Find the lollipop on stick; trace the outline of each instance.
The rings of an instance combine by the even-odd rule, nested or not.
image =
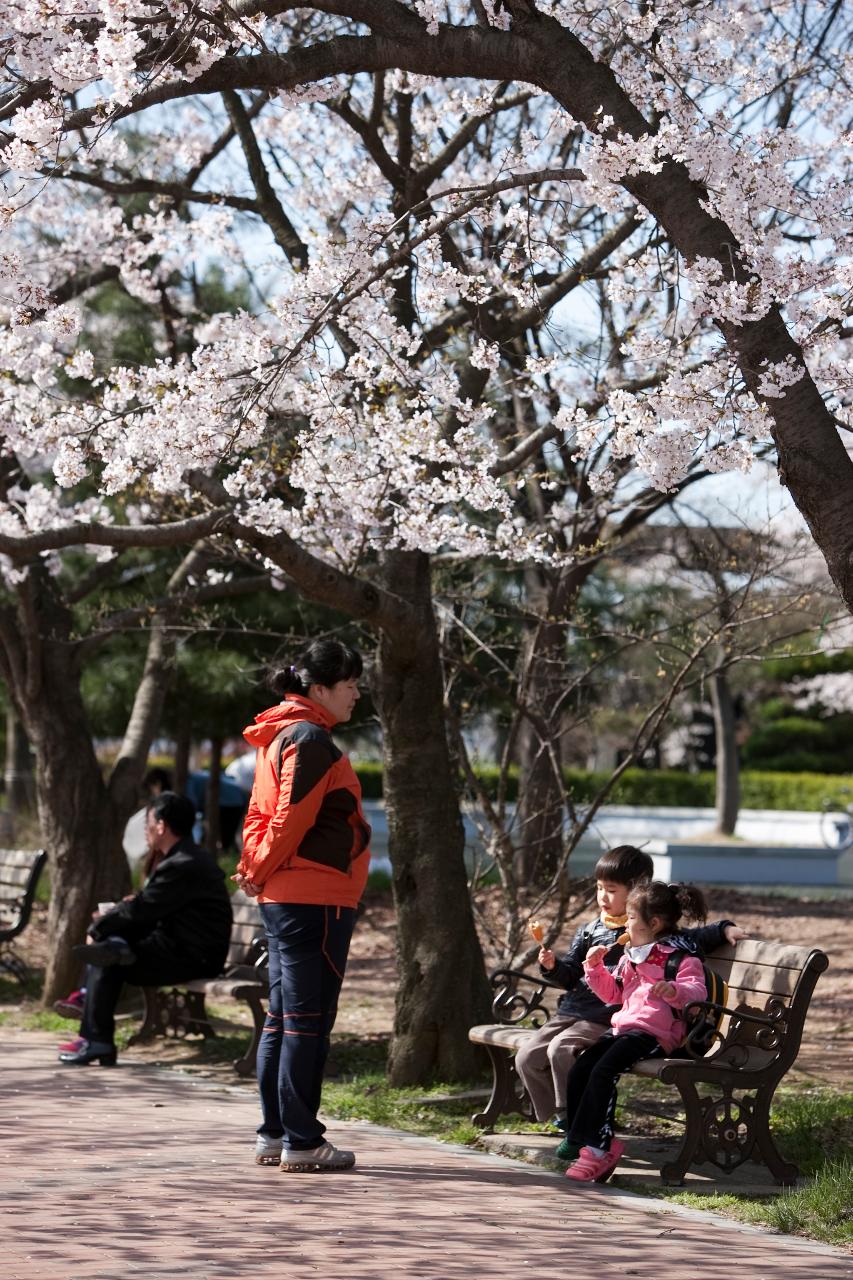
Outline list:
[[[530,918],[528,926],[531,934],[535,941],[541,945],[544,937],[544,927],[540,921],[535,918]]]

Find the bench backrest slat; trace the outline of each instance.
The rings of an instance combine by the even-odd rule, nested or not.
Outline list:
[[[19,890],[25,888],[32,874],[32,866],[13,866],[0,862],[0,888]]]
[[[229,948],[226,964],[226,969],[239,965],[253,964],[256,957],[252,944],[255,939],[264,934],[263,925],[257,903],[239,892],[232,896],[233,921]]]
[[[29,921],[38,881],[47,858],[45,850],[22,850],[0,849],[0,896],[3,906],[0,942],[8,942],[22,931]]]
[[[716,962],[736,959],[741,962],[757,965],[765,965],[773,969],[783,967],[801,971],[806,965],[813,953],[812,948],[795,946],[784,943],[769,942],[755,939],[743,939],[732,946],[727,944],[711,953],[716,966]]]
[[[726,980],[729,986],[728,1006],[733,1012],[722,1021],[720,1031],[726,1039],[722,1057],[732,1052],[737,1056],[740,1048],[746,1048],[752,1059],[765,1061],[768,1069],[779,1079],[796,1058],[810,999],[819,976],[828,966],[828,957],[819,950],[789,946],[785,944],[744,940],[731,947],[722,948],[708,957],[708,964]],[[771,1017],[778,1033],[775,1037],[772,1029],[738,1018],[738,1011]]]
[[[10,849],[0,848],[0,865],[12,867],[25,867],[31,870],[45,852],[43,850],[23,849]]]
[[[713,956],[709,961],[709,966],[725,980],[729,988],[729,1004],[736,1003],[738,999],[746,999],[750,996],[777,996],[790,999],[796,989],[802,969],[787,968],[773,969],[766,965],[755,965],[748,962],[733,961],[720,963]]]

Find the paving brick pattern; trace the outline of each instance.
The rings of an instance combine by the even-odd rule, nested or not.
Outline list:
[[[385,1276],[435,1280],[560,1280],[564,1277],[655,1280],[853,1280],[853,1256],[748,1228],[604,1187],[575,1187],[563,1177],[503,1159],[360,1124],[330,1126],[330,1138],[358,1153],[358,1167],[350,1173],[287,1175],[252,1163],[256,1105],[250,1093],[143,1066],[72,1069],[57,1066],[53,1037],[0,1029],[0,1275],[5,1280],[266,1280],[319,1275],[335,1280],[385,1280]]]

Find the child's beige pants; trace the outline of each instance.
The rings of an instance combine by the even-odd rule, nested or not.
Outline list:
[[[568,1075],[576,1057],[586,1048],[595,1043],[609,1028],[608,1024],[596,1023],[556,1014],[541,1027],[528,1037],[515,1056],[515,1067],[529,1095],[537,1121],[546,1122],[557,1112],[565,1110]]]

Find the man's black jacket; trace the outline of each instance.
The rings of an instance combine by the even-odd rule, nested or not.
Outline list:
[[[176,961],[197,964],[200,977],[218,975],[224,966],[229,945],[232,920],[231,904],[223,872],[211,855],[187,837],[179,841],[162,859],[143,887],[134,897],[119,904],[90,927],[89,934],[97,940],[112,936],[123,937],[131,944],[156,934],[159,943],[173,952]]]

